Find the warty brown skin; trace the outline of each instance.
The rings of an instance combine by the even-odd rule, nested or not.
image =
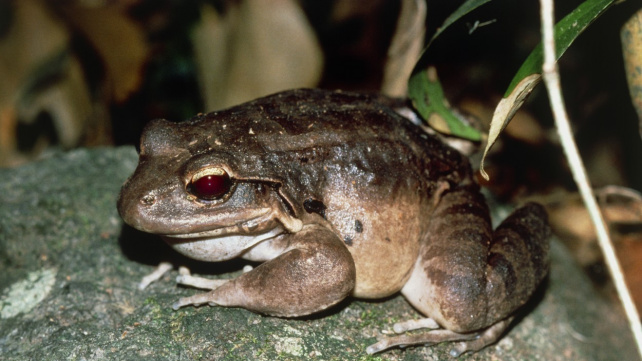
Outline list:
[[[303,89],[276,94],[225,110],[199,116],[178,124],[160,120],[150,123],[143,132],[139,166],[123,187],[118,202],[119,213],[128,224],[147,232],[163,235],[177,250],[197,259],[212,261],[236,257],[266,262],[257,268],[189,302],[241,307],[276,316],[300,316],[323,310],[350,295],[366,298],[381,298],[400,291],[420,311],[450,331],[463,332],[482,330],[508,317],[525,302],[546,274],[548,252],[546,215],[540,206],[530,203],[510,217],[493,233],[486,204],[475,183],[468,159],[396,113],[377,96]],[[215,200],[203,200],[190,193],[191,178],[203,169],[223,169],[234,184],[228,193]],[[200,233],[198,238],[175,238]]]

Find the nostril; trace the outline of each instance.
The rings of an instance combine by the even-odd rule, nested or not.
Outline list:
[[[150,206],[154,204],[156,201],[156,197],[152,195],[145,195],[145,196],[141,198],[140,202],[144,205],[146,206]]]

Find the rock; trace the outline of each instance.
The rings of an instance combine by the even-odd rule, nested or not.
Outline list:
[[[137,282],[161,261],[168,260],[177,265],[186,264],[196,273],[213,277],[229,277],[240,272],[244,262],[235,261],[212,264],[195,262],[177,255],[158,238],[123,226],[114,206],[120,186],[137,165],[137,155],[132,147],[114,149],[79,150],[54,155],[44,160],[15,169],[0,169],[0,354],[3,360],[295,360],[303,359],[320,360],[447,360],[448,345],[396,349],[373,356],[366,356],[364,348],[375,341],[381,330],[391,330],[393,321],[420,317],[400,296],[376,302],[349,300],[319,315],[297,319],[266,317],[244,310],[213,307],[186,308],[174,312],[170,307],[176,299],[200,291],[176,286],[173,281],[178,272],[172,272],[143,291],[136,289]],[[468,360],[637,360],[637,354],[627,325],[619,307],[601,298],[558,242],[553,241],[551,275],[530,303],[526,305],[508,334],[495,345],[475,354],[461,357]]]

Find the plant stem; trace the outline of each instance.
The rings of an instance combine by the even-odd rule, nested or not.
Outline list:
[[[594,196],[576,145],[573,138],[560,89],[560,79],[557,64],[555,60],[555,44],[554,31],[553,0],[540,0],[544,54],[543,75],[550,101],[558,133],[573,176],[596,230],[598,243],[605,257],[606,263],[614,281],[617,292],[623,305],[641,357],[642,355],[642,324],[626,284],[603,218]]]

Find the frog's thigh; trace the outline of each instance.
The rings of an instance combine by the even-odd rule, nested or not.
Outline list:
[[[257,312],[278,316],[292,317],[310,314],[327,308],[343,299],[352,292],[355,282],[355,265],[350,253],[335,233],[321,226],[306,226],[300,231],[290,236],[289,247],[279,256],[228,282],[209,292],[182,299],[174,306],[178,307],[190,304],[196,305],[206,303],[213,305],[241,307]]]
[[[488,210],[483,197],[473,185],[459,187],[444,193],[431,218],[431,223],[421,246],[420,255],[409,281],[404,286],[401,293],[421,312],[434,319],[445,328],[458,332],[469,332],[487,327],[507,317],[526,301],[546,274],[548,250],[547,238],[549,234],[545,212],[541,206],[531,203],[517,210],[492,233]]]

